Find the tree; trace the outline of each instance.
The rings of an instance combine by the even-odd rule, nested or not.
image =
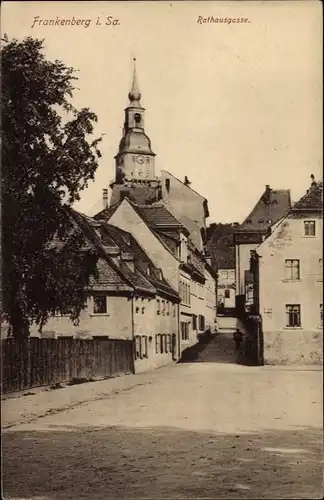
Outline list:
[[[233,236],[235,231],[235,225],[230,223],[212,223],[207,229],[207,246],[212,257],[212,264],[214,269],[229,268],[235,268],[235,256]]]
[[[96,272],[96,257],[91,249],[85,250],[85,242],[81,231],[71,231],[71,218],[67,207],[80,199],[80,193],[94,177],[100,155],[98,148],[101,138],[93,138],[93,127],[98,117],[86,107],[78,111],[71,103],[76,79],[74,70],[59,61],[47,61],[43,54],[43,41],[29,37],[21,41],[5,41],[1,59],[2,85],[2,251],[3,314],[12,326],[12,334],[16,339],[28,337],[30,322],[35,322],[41,326],[50,315],[70,309],[71,319],[76,320],[84,304],[88,291],[87,287],[90,279]],[[59,231],[62,244],[60,250],[49,250],[49,243]]]

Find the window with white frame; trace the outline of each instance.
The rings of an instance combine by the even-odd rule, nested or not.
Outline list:
[[[285,262],[285,279],[290,280],[299,280],[300,278],[300,261],[297,259],[286,259]]]
[[[107,296],[104,294],[97,294],[93,296],[93,313],[96,314],[106,314],[107,312]]]
[[[287,304],[286,307],[286,326],[289,327],[300,327],[301,325],[301,316],[300,305],[298,304]]]
[[[141,356],[144,358],[148,358],[148,340],[147,336],[142,336],[141,339]]]
[[[304,235],[307,236],[315,236],[316,234],[316,226],[315,221],[311,220],[309,221],[304,221]]]

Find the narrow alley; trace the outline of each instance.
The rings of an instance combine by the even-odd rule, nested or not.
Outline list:
[[[318,367],[248,367],[235,364],[228,332],[219,336],[199,354],[199,359],[192,363],[187,362],[159,369],[138,377],[138,384],[88,402],[86,396],[89,386],[95,388],[96,384],[111,384],[110,380],[83,385],[84,403],[69,409],[53,412],[27,423],[16,424],[3,431],[3,492],[6,499],[59,500],[157,498],[165,499],[210,498],[271,499],[322,498],[322,373]],[[8,423],[10,403],[8,399],[3,409],[3,424]],[[53,401],[67,388],[52,392]],[[28,398],[36,406],[39,393]],[[21,397],[21,403],[27,409],[27,403]]]

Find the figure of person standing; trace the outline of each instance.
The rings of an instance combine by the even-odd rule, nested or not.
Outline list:
[[[235,343],[235,347],[236,351],[239,351],[244,335],[241,331],[237,328],[233,335],[233,339]]]

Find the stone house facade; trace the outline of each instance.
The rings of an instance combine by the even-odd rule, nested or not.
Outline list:
[[[64,315],[58,314],[50,318],[39,334],[36,324],[31,326],[31,336],[40,336],[44,338],[70,337],[84,339],[134,339],[134,348],[135,372],[140,372],[170,363],[177,359],[177,348],[176,339],[180,298],[176,290],[167,282],[161,269],[156,267],[145,251],[131,234],[118,228],[75,212],[71,211],[74,223],[81,227],[89,244],[98,254],[97,270],[99,275],[91,280],[89,297],[77,324],[73,325],[68,314]],[[162,311],[158,313],[158,304],[162,304]]]
[[[179,309],[177,339],[178,357],[187,348],[195,344],[201,334],[208,330],[215,332],[216,312],[216,285],[214,273],[207,261],[190,240],[189,231],[167,210],[163,204],[143,205],[137,205],[127,198],[95,216],[97,220],[104,220],[115,226],[131,233],[144,249],[156,267],[163,269],[163,273],[167,281],[178,293],[181,299]]]
[[[250,266],[250,257],[251,251],[256,249],[265,239],[268,233],[269,228],[288,213],[291,207],[290,190],[274,190],[267,184],[264,192],[251,212],[241,225],[236,228],[234,234],[235,256],[235,272],[236,294],[236,307],[238,315],[244,313],[247,309],[247,299],[246,295],[250,293],[250,278],[249,274]]]
[[[274,225],[265,240],[251,254],[251,270],[253,278],[253,302],[254,312],[260,315],[262,320],[264,363],[287,363],[312,364],[322,362],[323,317],[322,230],[322,182],[313,184],[306,194],[293,206],[289,213]]]

